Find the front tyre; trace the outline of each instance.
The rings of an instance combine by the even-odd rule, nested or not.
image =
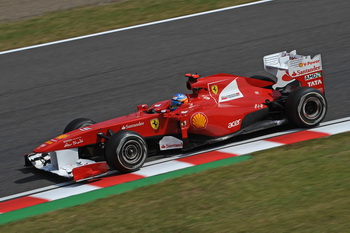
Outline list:
[[[138,133],[130,131],[123,131],[118,132],[112,136],[107,144],[106,149],[106,160],[109,166],[113,169],[117,170],[121,172],[126,173],[132,172],[140,169],[143,165],[147,157],[147,145],[145,141]]]
[[[64,134],[71,131],[88,126],[95,124],[96,122],[90,119],[86,118],[77,118],[69,123],[65,128],[63,132]]]
[[[286,114],[288,118],[291,122],[297,126],[302,127],[312,127],[320,123],[324,118],[326,114],[327,110],[327,103],[325,98],[323,94],[318,90],[313,88],[307,87],[299,87],[289,94],[288,99],[287,97],[285,108]]]

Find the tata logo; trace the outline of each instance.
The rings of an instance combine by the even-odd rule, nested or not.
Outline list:
[[[321,80],[313,80],[315,81],[311,81],[307,83],[309,87],[317,86],[318,85],[322,85],[323,84]]]
[[[214,94],[218,94],[219,90],[217,85],[212,85],[211,88],[212,93]]]
[[[159,119],[157,118],[153,118],[155,119],[150,120],[151,127],[155,130],[157,130],[159,127]]]

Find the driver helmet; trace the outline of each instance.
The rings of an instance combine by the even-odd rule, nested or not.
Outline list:
[[[176,109],[184,103],[187,103],[188,102],[188,98],[185,94],[179,93],[175,95],[174,95],[171,100],[170,105],[170,110],[172,110],[172,111]]]

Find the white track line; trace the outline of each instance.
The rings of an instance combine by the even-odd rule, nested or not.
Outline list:
[[[233,143],[218,147],[212,147],[212,148],[195,152],[171,156],[171,157],[145,163],[143,167],[144,171],[152,170],[157,166],[164,163],[170,162],[177,159],[190,156],[197,154],[203,153],[216,150],[223,152],[232,152],[230,147],[235,146],[235,153],[239,152],[239,154],[248,153],[248,151],[237,151],[237,148],[239,148],[245,144],[252,143],[257,143],[256,146],[259,146],[260,149],[266,149],[266,146],[260,145],[258,141],[287,134],[300,131],[303,129],[294,129],[286,131],[275,133],[250,139],[243,141]],[[328,131],[332,131],[333,133],[340,132],[350,131],[350,117],[342,118],[343,119],[334,120],[322,123],[320,127],[316,128],[309,129],[309,131],[322,132],[325,130]],[[73,184],[76,182],[66,182],[53,185],[29,191],[13,195],[0,198],[0,202],[6,201],[12,199],[18,198],[23,196],[27,196],[55,189]],[[265,142],[265,144],[268,143],[271,147],[276,147],[280,145],[279,143]],[[342,130],[338,130],[339,128],[337,124],[342,124]],[[111,171],[107,174],[112,174],[116,173],[116,171]],[[329,128],[333,127],[337,130],[333,131]]]
[[[67,181],[69,182],[65,182],[52,185],[36,189],[20,193],[8,196],[1,198],[0,197],[0,202],[25,196],[28,196],[36,193],[40,193],[45,191],[50,190],[56,189],[65,186],[70,185],[76,183],[73,181]]]
[[[285,144],[280,143],[265,141],[257,141],[249,143],[249,147],[248,147],[245,145],[240,145],[232,147],[230,147],[218,150],[218,151],[222,152],[235,154],[240,155],[248,154],[250,153],[259,151],[273,148],[278,147],[283,145]]]
[[[69,186],[65,186],[59,189],[56,189],[38,193],[30,196],[33,197],[47,200],[49,201],[56,200],[71,196],[99,189],[101,188],[92,185],[84,184],[86,185],[74,184]]]
[[[350,117],[347,117],[343,118],[330,121],[320,123],[321,128],[323,126],[325,126],[338,123],[343,122],[350,121]]]
[[[194,166],[194,165],[189,163],[173,160],[175,161],[169,161],[161,164],[157,164],[152,166],[146,167],[141,168],[139,171],[134,172],[134,174],[143,176],[147,177],[162,174],[167,173],[172,171],[179,170],[185,168]]]
[[[322,126],[318,128],[315,128],[309,129],[309,131],[325,133],[334,134],[344,133],[350,131],[350,126],[349,122],[341,122],[334,125],[332,125]]]
[[[72,41],[89,38],[112,33],[128,30],[159,24],[188,18],[195,17],[208,14],[235,9],[250,6],[264,3],[273,1],[275,0],[263,0],[255,2],[254,2],[223,8],[193,14],[162,20],[152,22],[148,23],[131,26],[102,32],[71,38],[52,42],[20,48],[0,52],[0,55],[17,52],[36,48],[53,45]]]

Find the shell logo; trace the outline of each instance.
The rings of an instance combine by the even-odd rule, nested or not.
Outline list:
[[[299,67],[303,67],[303,63],[299,63]]]
[[[191,119],[191,123],[195,128],[200,129],[206,128],[208,120],[207,116],[203,113],[196,113],[192,115]]]

